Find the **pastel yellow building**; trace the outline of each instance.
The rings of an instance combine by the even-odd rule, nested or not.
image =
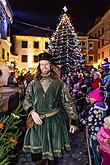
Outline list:
[[[1,65],[3,63],[9,62],[10,53],[10,49],[11,45],[9,37],[8,36],[5,40],[3,39],[0,40],[0,61]]]
[[[36,69],[36,68],[38,64],[37,62],[37,58],[38,54],[44,51],[47,51],[48,46],[49,42],[49,36],[36,36],[32,35],[32,36],[25,34],[27,35],[13,35],[14,47],[14,53],[18,59],[19,60],[15,63],[17,64],[16,67],[21,71],[22,69],[31,70]],[[96,39],[89,38],[89,36],[78,36],[79,41],[81,42],[82,48],[82,52],[84,55],[85,60],[86,58],[86,64],[88,65],[92,65],[96,63],[97,63],[98,58],[97,60],[98,44],[98,40]]]
[[[21,71],[23,69],[30,70],[36,68],[38,64],[37,59],[38,54],[42,52],[47,50],[49,41],[49,37],[41,36],[33,36],[19,35],[15,35],[13,36],[15,53],[16,54],[18,58],[17,65],[16,67]]]
[[[107,57],[110,59],[110,8],[104,15],[102,18],[98,18],[96,21],[95,25],[93,27],[88,33],[88,35],[89,35],[98,39],[98,59],[100,62],[101,64],[102,62],[102,60]]]

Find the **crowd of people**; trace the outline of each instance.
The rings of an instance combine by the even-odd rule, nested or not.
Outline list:
[[[80,126],[87,129],[90,143],[91,151],[93,158],[93,164],[98,165],[110,165],[110,72],[109,68],[104,65],[103,66],[97,69],[87,70],[85,69],[80,71],[74,72],[69,75],[69,77],[64,76],[63,79],[65,82],[69,87],[71,95],[73,99],[73,102],[77,108],[77,111],[79,124],[79,128]]]
[[[46,164],[48,159],[48,164],[53,165],[58,165],[58,157],[63,156],[64,151],[70,149],[68,130],[62,114],[63,114],[62,109],[67,111],[68,116],[69,114],[70,121],[69,125],[71,133],[74,133],[78,128],[87,129],[88,133],[92,156],[94,165],[110,165],[110,69],[108,59],[106,58],[103,65],[99,69],[94,68],[90,69],[76,70],[68,74],[63,74],[60,78],[59,74],[59,70],[51,59],[51,55],[46,52],[39,54],[38,58],[39,64],[36,74],[32,75],[29,70],[24,76],[21,72],[17,79],[13,71],[8,78],[7,86],[12,87],[23,85],[26,89],[25,97],[23,103],[23,107],[27,113],[29,121],[32,124],[28,128],[25,136],[23,150],[26,152],[31,152],[32,159],[36,164],[42,163]],[[2,74],[0,71],[0,77]]]
[[[10,87],[18,87],[22,86],[27,87],[28,84],[32,81],[33,77],[33,75],[30,71],[29,69],[24,75],[21,71],[21,74],[19,71],[16,75],[16,72],[12,71],[14,72],[10,72],[9,77],[7,79],[7,85],[5,86]]]

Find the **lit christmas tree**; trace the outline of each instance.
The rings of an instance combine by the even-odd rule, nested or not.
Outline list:
[[[67,9],[68,8],[64,7],[64,12],[61,16],[60,21],[57,27],[55,32],[54,33],[51,37],[50,39],[49,50],[50,53],[53,54],[53,58],[54,58],[56,63],[61,69],[62,73],[66,74],[70,73],[76,69],[83,67],[82,66],[82,61],[83,63],[81,49],[79,42],[80,43],[77,37],[77,34],[75,33],[74,26],[71,24],[70,19],[66,13]]]

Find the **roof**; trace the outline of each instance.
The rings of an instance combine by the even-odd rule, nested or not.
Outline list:
[[[32,36],[36,36],[49,37],[53,34],[53,32],[50,28],[50,30],[45,28],[37,27],[35,28],[31,28],[18,33],[18,35]]]

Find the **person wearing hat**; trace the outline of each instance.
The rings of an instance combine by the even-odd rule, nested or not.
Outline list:
[[[39,64],[37,70],[34,80],[30,82],[30,83],[27,88],[25,98],[23,102],[23,106],[27,113],[28,113],[28,117],[31,117],[31,121],[34,121],[34,124],[30,126],[32,128],[28,128],[25,135],[23,148],[24,152],[30,152],[32,157],[32,160],[37,164],[35,165],[46,164],[47,160],[48,161],[48,165],[57,165],[58,163],[58,157],[62,157],[65,150],[70,150],[70,145],[68,133],[67,128],[63,114],[62,107],[67,111],[70,117],[70,133],[74,133],[78,126],[74,126],[74,121],[76,121],[77,117],[76,111],[71,98],[68,92],[68,88],[67,87],[62,80],[59,79],[58,69],[55,65],[54,61],[51,54],[45,52],[39,54],[38,57]]]
[[[99,144],[98,148],[101,153],[102,157],[102,161],[101,165],[110,165],[110,116],[106,117],[104,119],[104,124],[98,132],[97,135],[97,139],[99,143]]]
[[[103,59],[103,62],[102,67],[105,71],[105,72],[107,75],[110,69],[110,63],[108,58],[104,58],[106,59]]]
[[[96,137],[97,133],[103,124],[104,119],[106,115],[106,113],[108,109],[108,107],[104,101],[104,94],[102,90],[100,89],[97,89],[93,90],[93,91],[89,93],[89,98],[91,105],[90,109],[86,115],[86,116],[83,114],[80,115],[80,122],[85,125],[86,125],[86,126],[88,130],[88,134],[90,139],[93,156],[94,160],[94,164],[96,165],[100,165],[101,163],[101,156],[99,152],[97,150],[97,145],[99,144]]]

